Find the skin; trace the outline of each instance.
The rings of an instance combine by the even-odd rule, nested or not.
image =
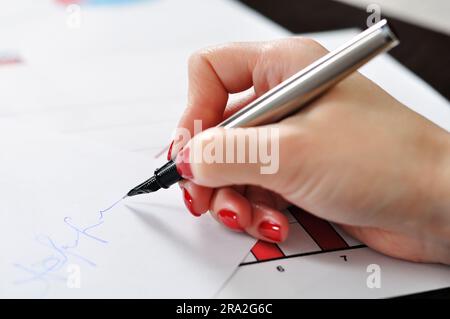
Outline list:
[[[239,226],[251,236],[271,242],[285,240],[288,235],[288,222],[281,210],[293,204],[302,208],[321,218],[340,224],[351,235],[378,251],[391,256],[412,261],[450,264],[450,134],[421,116],[410,110],[362,75],[355,73],[298,113],[278,123],[265,126],[278,128],[280,133],[280,167],[276,174],[266,175],[260,173],[261,163],[220,163],[190,162],[193,177],[179,184],[192,198],[191,210],[197,215],[209,212],[221,223],[218,212],[225,209],[234,213]],[[269,42],[247,43],[233,43],[204,49],[192,55],[189,62],[189,81],[188,104],[178,126],[193,131],[193,121],[201,118],[203,128],[213,127],[254,99],[327,53],[325,49],[313,40],[295,37]],[[233,130],[211,128],[195,136],[189,141],[175,140],[170,155],[174,158],[181,149],[197,150],[196,145],[205,145],[215,139],[221,139]],[[260,225],[264,220],[279,225],[278,240],[271,239],[261,232]],[[249,90],[250,94],[244,100],[233,104],[228,103],[230,94]]]

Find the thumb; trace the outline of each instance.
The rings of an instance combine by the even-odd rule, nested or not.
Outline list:
[[[214,128],[209,129],[193,137],[176,158],[177,167],[179,172],[183,177],[191,180],[200,185],[210,187],[218,187],[232,185],[257,185],[274,191],[285,182],[287,169],[282,161],[289,161],[286,150],[280,147],[280,141],[289,135],[286,129],[278,125],[269,125],[254,128],[238,128],[234,129]]]

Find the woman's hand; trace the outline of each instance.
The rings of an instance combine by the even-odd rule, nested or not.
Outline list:
[[[372,248],[389,255],[414,261],[450,263],[450,137],[448,133],[401,104],[365,77],[356,73],[339,84],[300,112],[278,123],[257,128],[233,129],[212,128],[197,135],[185,146],[186,141],[176,138],[169,155],[177,161],[179,170],[186,178],[181,184],[186,204],[193,215],[198,216],[209,211],[219,222],[236,231],[244,231],[257,238],[272,242],[281,242],[288,236],[288,222],[281,210],[293,204],[327,220],[340,224],[349,233]],[[178,126],[194,133],[194,120],[201,120],[203,128],[213,127],[251,101],[327,53],[325,49],[312,40],[301,38],[290,38],[278,41],[259,43],[235,43],[205,49],[193,55],[189,62],[189,85],[188,106]],[[275,141],[268,136],[259,141],[273,146],[279,141],[279,169],[272,174],[261,174],[262,163],[212,163],[197,160],[203,156],[201,146],[243,135],[270,129],[279,131],[279,139]],[[244,91],[251,88],[253,93],[241,102],[227,106],[229,94]],[[247,140],[246,151],[250,148]]]

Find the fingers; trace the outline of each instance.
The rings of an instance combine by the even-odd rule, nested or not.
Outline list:
[[[231,230],[240,232],[244,231],[255,238],[271,242],[281,242],[285,240],[288,234],[289,228],[288,220],[283,214],[272,205],[276,205],[276,201],[273,195],[266,190],[254,187],[248,187],[245,196],[244,196],[234,189],[230,187],[216,189],[211,201],[211,213],[215,219]]]
[[[252,204],[252,222],[251,226],[246,229],[247,233],[254,237],[265,241],[277,243],[278,242],[283,242],[287,238],[289,230],[289,224],[287,219],[283,213],[271,207],[260,204]]]
[[[206,187],[199,186],[192,182],[184,180],[179,183],[181,189],[183,194],[183,198],[185,205],[191,214],[196,217],[200,217],[200,216],[208,211],[210,206],[210,201],[214,191],[213,189]]]
[[[214,190],[209,188],[202,187],[189,181],[185,181],[179,184],[181,185],[186,206],[193,216],[198,217],[209,210],[214,218],[230,230],[238,232],[246,232],[253,237],[270,242],[282,242],[287,238],[289,230],[289,225],[286,217],[276,206],[278,202],[275,195],[268,191],[260,188],[252,187],[247,187],[244,193],[241,188],[229,187],[218,188]]]
[[[241,194],[231,187],[225,187],[223,188],[216,189],[211,201],[211,212],[214,218],[231,230],[241,232],[251,225],[252,221],[252,208],[250,202]]]
[[[278,208],[275,194],[265,189],[258,187],[247,187],[246,198],[252,203],[252,224],[246,229],[247,233],[255,238],[271,242],[282,242],[287,238],[289,230],[289,224],[286,217]]]
[[[258,58],[260,47],[257,43],[234,43],[226,45],[218,46],[202,50],[192,55],[189,61],[189,67],[188,74],[189,79],[188,98],[188,105],[180,121],[178,126],[189,130],[192,137],[194,134],[194,120],[202,120],[202,128],[205,129],[216,125],[222,121],[227,103],[229,94],[243,91],[252,87],[253,83],[252,76],[254,67]],[[187,141],[184,137],[177,136],[171,152],[172,159]]]

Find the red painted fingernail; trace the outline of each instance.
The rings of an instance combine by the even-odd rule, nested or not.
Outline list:
[[[259,226],[258,228],[261,235],[268,239],[276,242],[280,242],[282,238],[281,233],[281,229],[280,225],[277,224],[269,221],[263,221]]]
[[[178,173],[183,177],[188,179],[192,179],[193,175],[191,169],[189,156],[190,150],[188,146],[187,148],[183,148],[178,154],[176,158],[176,164]]]
[[[230,210],[226,209],[223,209],[218,212],[218,216],[221,222],[226,226],[231,229],[236,230],[243,231],[243,228],[239,225],[238,218],[237,214],[234,212]]]
[[[189,192],[188,192],[186,188],[183,188],[183,195],[185,204],[188,209],[193,216],[198,217],[202,215],[196,213],[193,208],[193,201],[192,197]]]
[[[171,155],[172,149],[174,142],[175,141],[172,141],[169,147],[167,155],[167,159],[169,162],[172,158]]]

